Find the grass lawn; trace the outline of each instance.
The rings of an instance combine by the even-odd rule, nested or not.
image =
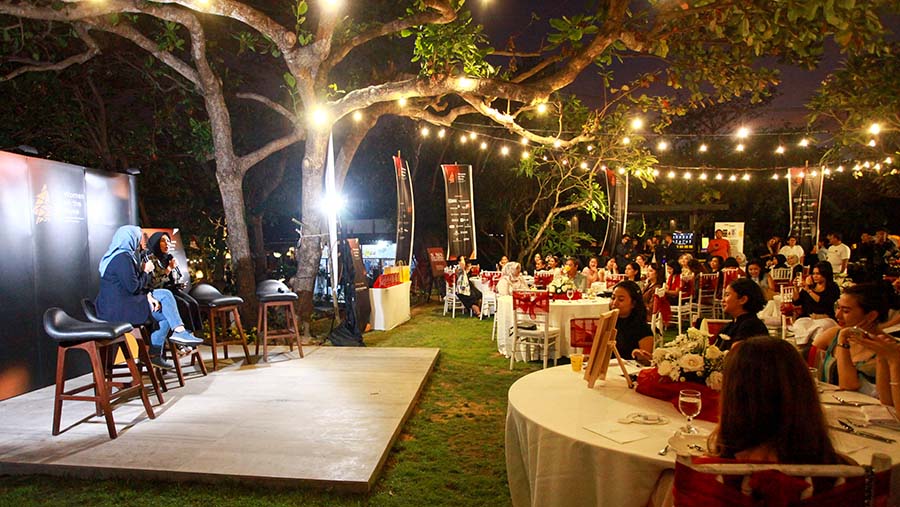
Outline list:
[[[414,307],[411,321],[389,332],[372,332],[365,335],[366,345],[378,347],[437,347],[441,349],[437,363],[414,412],[389,456],[387,464],[373,491],[367,495],[344,495],[318,490],[269,490],[235,484],[219,485],[133,481],[92,481],[39,476],[23,477],[0,476],[0,506],[60,505],[87,506],[246,506],[269,505],[386,506],[481,505],[500,506],[509,504],[504,452],[504,430],[508,387],[518,378],[540,368],[540,364],[517,363],[514,373],[508,370],[508,360],[497,353],[495,344],[490,339],[492,321],[464,317],[453,320],[441,315],[441,306],[431,305]]]

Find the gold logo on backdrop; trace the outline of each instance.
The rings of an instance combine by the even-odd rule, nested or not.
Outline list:
[[[35,198],[33,212],[35,219],[35,224],[39,224],[44,222],[48,222],[50,217],[50,210],[49,193],[46,184],[44,184],[41,190]]]

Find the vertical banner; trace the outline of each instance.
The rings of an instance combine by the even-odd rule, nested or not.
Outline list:
[[[415,221],[414,200],[412,183],[407,162],[403,160],[399,154],[393,157],[397,187],[397,220],[395,265],[402,261],[406,266],[410,266],[412,262],[412,250],[414,238],[414,225]]]
[[[339,315],[337,286],[338,282],[338,253],[337,230],[337,216],[339,204],[336,189],[336,181],[334,165],[333,135],[330,134],[329,138],[325,171],[325,180],[324,184],[326,197],[325,202],[330,204],[327,214],[329,237],[329,256],[332,274],[331,279],[331,288],[333,307],[335,315]]]
[[[449,260],[454,260],[463,254],[477,259],[477,248],[475,234],[475,225],[474,208],[472,200],[473,193],[472,180],[472,169],[470,165],[443,164],[442,168],[444,176],[446,203],[446,214],[448,230],[448,247],[447,256]]]
[[[612,170],[606,170],[606,193],[608,200],[608,208],[609,214],[606,234],[601,248],[601,252],[607,252],[607,245],[611,256],[615,247],[620,241],[625,230],[627,213],[628,197],[628,186],[629,182],[627,173],[623,178],[619,176]]]
[[[805,252],[811,252],[818,239],[821,202],[824,178],[824,173],[819,173],[815,176],[811,176],[805,168],[789,168],[790,176],[788,183],[790,214],[790,222],[791,226],[790,233],[798,238],[798,242]]]
[[[371,309],[371,305],[366,274],[366,269],[363,260],[361,249],[358,238],[348,238],[347,240],[352,258],[352,262],[354,269],[354,280],[356,313],[357,319],[356,323],[358,331],[362,334],[366,329],[366,327],[370,320]]]
[[[744,251],[744,222],[715,222],[714,225],[715,230],[723,230],[723,237],[729,242],[731,255],[733,257],[736,253]]]

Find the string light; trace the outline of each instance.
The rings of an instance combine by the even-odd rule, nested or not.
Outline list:
[[[536,110],[538,114],[545,114],[547,111],[547,104],[542,102],[538,104]]]
[[[483,141],[480,146],[481,151],[482,150],[486,150],[488,147],[487,143]]]
[[[750,132],[748,128],[744,127],[740,127],[736,133],[736,137],[739,139],[745,139],[749,136]]]
[[[816,177],[818,176],[818,171],[813,170],[811,173],[811,177],[815,178]]]
[[[750,174],[748,173],[744,173],[743,177],[742,175],[742,180],[745,181],[749,181],[751,178]]]
[[[867,143],[869,147],[875,147],[877,143],[876,143],[875,139],[872,139]]]
[[[558,139],[556,139],[553,143],[554,148],[558,148],[561,147],[562,143],[562,141]]]
[[[562,165],[564,166],[568,166],[569,162],[568,159],[563,159],[562,161]]]
[[[363,116],[361,112],[357,110],[357,111],[354,112],[352,117],[354,121],[354,122],[358,122],[362,120]]]
[[[723,178],[722,174],[716,174],[715,179],[716,180],[722,180]]]
[[[628,137],[626,136],[622,138],[621,143],[624,145],[629,145],[631,141],[632,140]]]
[[[588,145],[587,147],[587,151],[590,152],[592,152],[594,150],[594,146],[592,145]]]
[[[508,155],[510,151],[508,147],[507,146],[503,146],[500,151],[501,155],[505,155],[504,156]]]
[[[460,136],[460,143],[462,144],[466,144],[468,137],[464,134]]]
[[[807,138],[803,138],[799,141],[798,145],[801,147],[808,147],[809,145],[809,141]]]
[[[669,171],[669,172],[667,175],[667,176],[669,179],[673,179],[676,177],[676,173],[673,171]]]
[[[644,125],[642,118],[638,117],[637,117],[633,119],[632,120],[630,124],[631,129],[635,131],[638,131],[642,129]]]
[[[420,133],[421,131],[421,136],[426,138],[429,137],[430,133],[430,131],[429,127],[425,126],[421,128]]]
[[[704,172],[703,174],[702,172],[699,178],[700,180],[704,180],[704,182],[708,178],[706,173]]]
[[[407,106],[408,100],[404,97],[405,98],[400,98],[398,101],[398,105],[401,107],[405,107]]]
[[[620,175],[624,175],[626,173],[626,169],[624,167],[620,167],[618,168],[618,172]]]
[[[579,166],[580,166],[581,169],[585,169],[585,171],[588,167],[588,163],[586,161],[582,161]]]
[[[442,139],[446,136],[446,130],[443,128],[441,128],[438,132],[438,137]]]
[[[772,176],[773,181],[774,180],[778,180],[779,178],[779,177],[778,173],[774,173]]]
[[[660,140],[657,145],[657,149],[660,151],[664,151],[668,149],[668,143],[664,140]]]
[[[475,133],[474,131],[469,133],[469,137],[472,141],[473,140],[477,139],[478,136],[476,132]]]
[[[530,158],[530,154],[528,151],[524,151],[523,153],[522,151],[521,158],[525,160],[526,160]]]
[[[729,176],[729,181],[736,181],[737,179],[736,175],[733,174]]]
[[[684,179],[687,180],[693,179],[691,173],[686,171],[683,176]]]
[[[706,153],[708,150],[708,146],[704,143],[705,144],[701,144],[698,151],[701,153]]]
[[[743,152],[745,149],[745,145],[741,143],[739,143],[735,148],[737,152]]]
[[[659,177],[660,175],[660,171],[658,169],[654,169],[652,172],[652,175],[655,177]]]
[[[868,132],[872,135],[877,135],[880,133],[881,129],[881,125],[878,123],[872,123],[868,129]]]
[[[527,138],[523,137],[520,140],[520,142],[521,144],[526,146],[529,144],[529,140]]]
[[[780,155],[785,153],[785,147],[781,145],[780,145],[776,148],[775,153]]]

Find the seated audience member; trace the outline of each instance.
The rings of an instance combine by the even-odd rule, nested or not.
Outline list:
[[[746,273],[741,267],[739,261],[734,257],[729,257],[724,260],[723,269],[737,269],[740,276],[744,276]]]
[[[882,335],[881,325],[886,318],[889,306],[887,296],[883,286],[876,283],[864,283],[847,288],[837,301],[837,318],[839,326],[825,330],[814,339],[814,346],[825,351],[825,358],[820,369],[820,379],[827,382],[838,385],[841,389],[859,391],[872,396],[877,396],[876,383],[877,367],[876,350],[863,344],[875,345],[865,341],[865,335],[874,336]]]
[[[764,268],[762,261],[756,260],[752,260],[747,265],[747,277],[758,285],[759,285],[766,300],[771,300],[773,296],[773,292],[771,286],[771,282],[767,272]]]
[[[480,307],[482,296],[481,292],[474,286],[470,282],[470,273],[472,266],[468,264],[466,256],[459,255],[456,283],[455,288],[457,297],[466,309],[471,311],[474,317],[480,317]]]
[[[649,264],[648,258],[644,254],[640,254],[635,257],[635,262],[639,265],[640,271],[642,277],[646,275]]]
[[[587,278],[578,271],[578,260],[573,257],[567,257],[564,265],[558,277],[563,278],[567,278],[572,284],[576,290],[583,292],[587,290]]]
[[[602,274],[599,268],[599,259],[593,255],[589,260],[588,264],[582,271],[582,275],[584,275],[586,279],[589,288],[593,283],[602,281]]]
[[[503,267],[509,262],[508,256],[504,255],[502,255],[499,262],[498,262],[496,266],[496,270],[502,272]]]
[[[605,269],[601,271],[601,281],[605,281],[605,276],[611,274],[619,274],[618,266],[614,257],[610,257],[606,264]]]
[[[162,359],[161,352],[169,331],[173,331],[170,340],[180,345],[193,346],[200,344],[202,340],[192,335],[185,327],[178,312],[175,298],[168,289],[154,289],[148,293],[144,290],[149,281],[149,274],[154,268],[151,262],[140,263],[135,255],[141,245],[142,233],[139,227],[127,225],[119,228],[114,235],[108,249],[100,261],[100,290],[95,302],[98,318],[112,322],[125,322],[135,325],[143,325],[152,317],[160,326],[152,332],[149,348],[152,363],[164,369],[174,368],[172,362]]]
[[[876,391],[881,402],[885,405],[891,406],[900,414],[900,343],[894,337],[883,334],[869,335],[858,333],[852,333],[849,338],[852,349],[854,345],[876,352],[876,358]]]
[[[513,291],[520,290],[528,290],[528,285],[522,276],[521,269],[521,265],[517,262],[507,262],[504,266],[501,272],[501,277],[497,284],[497,291],[500,296],[511,296]]]
[[[642,292],[642,298],[648,310],[652,309],[653,299],[657,289],[665,286],[665,281],[662,274],[660,265],[656,263],[651,263],[648,267],[647,274]]]
[[[778,253],[785,256],[788,261],[788,266],[793,267],[796,265],[802,265],[803,259],[805,253],[802,246],[798,245],[796,236],[791,235],[787,239],[787,244],[780,249]],[[797,262],[792,264],[790,261],[791,255],[796,256]]]
[[[771,258],[768,262],[769,268],[770,270],[775,269],[779,269],[790,268],[787,264],[787,260],[785,256],[780,254],[777,254]]]
[[[616,348],[623,359],[633,358],[645,364],[649,364],[653,350],[653,338],[651,329],[647,321],[647,309],[642,298],[639,286],[633,281],[627,280],[619,283],[614,287],[610,303],[610,309],[618,309],[619,313],[616,325]]]
[[[179,313],[186,328],[193,332],[204,329],[199,303],[192,297],[182,290],[181,280],[182,274],[176,260],[170,251],[172,240],[168,233],[162,232],[157,232],[149,237],[148,245],[150,252],[148,259],[154,266],[149,285],[149,289],[168,289],[175,297]]]
[[[559,261],[557,257],[553,255],[545,256],[546,267],[545,270],[553,274],[554,277],[560,275],[562,271],[559,265]]]
[[[831,440],[826,419],[815,384],[809,374],[807,365],[791,344],[783,340],[766,336],[750,337],[729,353],[725,361],[721,393],[719,399],[719,423],[708,439],[709,455],[738,462],[818,465],[853,464],[837,453]],[[654,506],[673,506],[672,486],[674,475],[672,470],[666,470],[660,477],[648,504]]]
[[[765,245],[755,251],[755,258],[763,261],[769,266],[773,257],[779,253],[781,246],[780,238],[776,236],[771,236],[767,241]]]
[[[761,290],[756,283],[747,278],[738,278],[729,284],[724,290],[722,303],[724,312],[731,316],[734,320],[723,328],[720,333],[723,344],[720,348],[727,350],[739,342],[753,336],[768,335],[768,330],[763,322],[758,318],[757,313],[763,309],[766,303]],[[725,339],[721,335],[726,335],[729,339]]]
[[[639,283],[641,279],[641,273],[640,266],[635,262],[630,262],[625,265],[624,271],[625,279]]]
[[[666,264],[666,280],[665,284],[666,292],[666,296],[671,305],[678,305],[678,297],[681,292],[682,286],[682,270],[680,264]]]
[[[840,295],[840,289],[834,281],[830,263],[820,261],[812,270],[810,276],[805,279],[801,279],[800,287],[795,292],[793,301],[795,306],[802,306],[800,317],[819,318],[824,317],[835,318],[834,306]]]
[[[533,271],[534,273],[545,270],[546,268],[544,261],[540,253],[535,253],[533,260],[534,260]]]

